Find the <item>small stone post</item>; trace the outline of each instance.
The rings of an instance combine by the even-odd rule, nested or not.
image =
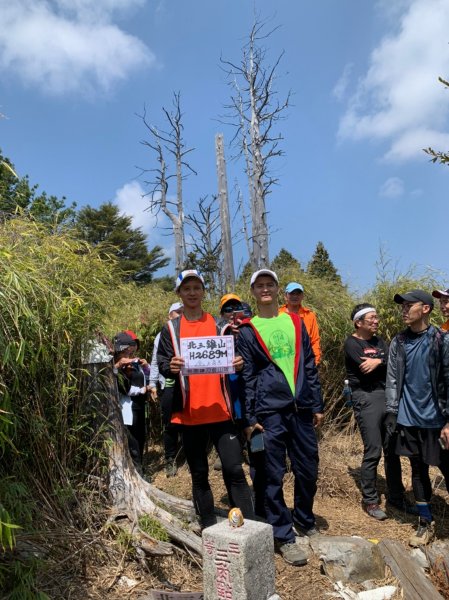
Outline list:
[[[205,529],[202,534],[203,550],[203,578],[204,600],[281,600],[275,593],[275,577],[273,533],[270,525],[259,522],[248,520],[240,527],[234,527],[226,520],[218,524]]]

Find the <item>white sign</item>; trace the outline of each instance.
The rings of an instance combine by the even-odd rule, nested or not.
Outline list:
[[[235,369],[232,364],[234,359],[234,340],[233,336],[212,336],[208,337],[181,338],[181,355],[185,362],[182,372],[183,375],[216,373],[225,374],[235,373]]]

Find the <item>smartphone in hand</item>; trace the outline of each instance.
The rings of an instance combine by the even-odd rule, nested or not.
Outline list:
[[[263,432],[258,430],[251,436],[250,441],[250,451],[253,453],[260,452],[264,450],[264,443]]]

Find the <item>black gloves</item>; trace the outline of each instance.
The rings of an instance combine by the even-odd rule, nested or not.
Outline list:
[[[387,435],[391,437],[395,432],[396,431],[397,421],[397,415],[393,413],[387,413],[385,418],[384,420],[384,424],[386,431]]]

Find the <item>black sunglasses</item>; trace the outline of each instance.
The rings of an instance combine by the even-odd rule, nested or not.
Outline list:
[[[226,314],[230,314],[234,312],[243,311],[243,306],[239,305],[233,305],[229,306],[225,306],[222,310],[223,313]]]

